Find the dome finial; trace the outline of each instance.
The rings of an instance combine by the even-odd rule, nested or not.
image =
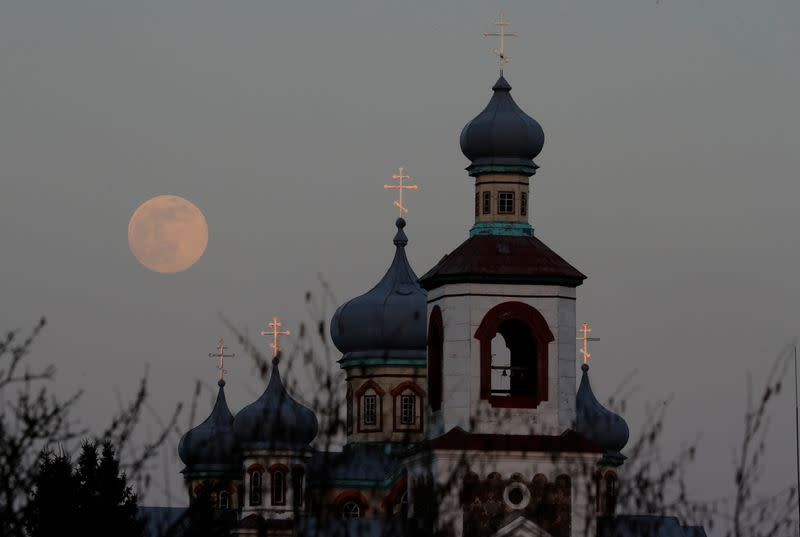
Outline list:
[[[406,174],[406,169],[403,165],[398,168],[398,173],[390,177],[394,180],[399,181],[399,184],[395,185],[384,185],[384,189],[398,190],[398,199],[393,202],[394,206],[398,208],[399,212],[399,220],[402,220],[403,216],[408,213],[408,209],[403,205],[403,194],[404,190],[414,190],[418,189],[418,185],[404,185],[404,180],[409,180],[413,178]]]
[[[227,347],[225,346],[223,338],[220,338],[216,351],[216,353],[209,353],[208,356],[214,358],[218,358],[218,364],[217,368],[219,371],[219,378],[218,385],[221,387],[225,385],[224,376],[228,371],[224,369],[224,358],[230,358],[235,357],[235,353],[226,354]]]
[[[506,32],[506,28],[510,27],[511,23],[509,20],[505,20],[502,11],[500,11],[497,21],[493,24],[499,28],[498,32],[482,33],[483,37],[499,37],[499,43],[497,48],[492,49],[493,54],[497,56],[499,65],[500,76],[503,76],[503,66],[511,60],[505,53],[505,37],[517,37],[519,35],[515,32]]]
[[[580,351],[583,357],[583,365],[582,367],[583,371],[588,370],[588,362],[592,355],[588,351],[588,341],[598,341],[601,339],[593,337],[589,337],[589,335],[592,331],[588,322],[584,322],[581,329],[578,331],[581,333],[581,337],[575,338],[578,340],[583,342],[583,347]],[[584,365],[586,369],[583,369]]]
[[[278,344],[278,335],[290,335],[290,330],[278,330],[282,327],[282,323],[277,316],[273,316],[271,322],[266,325],[272,330],[270,332],[262,331],[259,334],[266,337],[272,337],[273,341],[270,345],[273,351],[273,364],[276,364],[278,359],[282,352],[282,348]]]

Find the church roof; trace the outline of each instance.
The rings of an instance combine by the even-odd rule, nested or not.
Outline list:
[[[467,170],[473,175],[489,172],[507,172],[533,175],[537,167],[532,160],[541,152],[544,142],[544,132],[539,123],[522,111],[510,95],[511,87],[502,74],[493,87],[493,95],[484,110],[463,128],[460,138],[460,144],[463,154],[472,161]]]
[[[568,430],[560,435],[518,435],[502,434],[470,433],[459,427],[455,427],[443,435],[428,441],[424,444],[427,448],[435,450],[525,451],[546,452],[577,452],[600,453],[602,449],[572,430]]]
[[[629,438],[629,427],[622,417],[606,408],[598,401],[593,393],[589,380],[588,373],[589,368],[588,364],[582,364],[582,376],[576,399],[576,430],[583,436],[603,448],[604,452],[602,462],[611,465],[620,465],[627,458],[619,452],[626,445]]]
[[[309,466],[309,481],[320,484],[336,482],[370,482],[390,486],[403,471],[403,466],[398,455],[392,453],[388,453],[384,445],[358,444],[346,445],[342,452],[321,452],[315,453]]]
[[[339,307],[332,318],[330,331],[333,342],[343,354],[343,363],[351,359],[390,357],[395,358],[426,359],[426,322],[427,292],[419,286],[418,279],[406,258],[405,247],[408,241],[403,229],[407,223],[400,217],[396,223],[397,231],[393,241],[396,247],[394,258],[383,278],[368,292],[350,300]]]
[[[233,434],[233,423],[234,419],[227,405],[224,392],[225,381],[221,379],[218,383],[219,388],[215,404],[211,413],[205,421],[189,431],[181,438],[178,449],[179,456],[186,466],[184,472],[195,473],[223,473],[238,472],[239,464],[235,454],[235,446]]]
[[[420,278],[421,285],[429,290],[451,283],[541,284],[574,287],[580,286],[586,277],[537,238],[529,236],[485,235],[476,235],[469,238]]]
[[[306,449],[316,436],[318,431],[318,421],[314,411],[294,400],[285,389],[279,373],[277,359],[275,359],[267,388],[257,400],[242,409],[236,416],[233,423],[233,428],[236,440],[241,449]]]

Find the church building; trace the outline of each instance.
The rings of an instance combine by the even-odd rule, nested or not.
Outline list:
[[[392,240],[396,251],[375,287],[339,306],[330,322],[330,338],[340,353],[338,364],[346,375],[340,389],[346,403],[346,444],[341,451],[327,451],[315,412],[292,395],[282,381],[277,347],[268,383],[260,397],[233,415],[225,400],[225,382],[220,379],[217,400],[207,419],[182,437],[179,452],[190,502],[207,493],[216,509],[232,514],[231,534],[242,536],[285,535],[439,535],[451,537],[649,535],[624,529],[624,517],[613,523],[618,492],[625,484],[625,447],[630,433],[624,419],[600,404],[590,388],[588,363],[580,363],[578,343],[590,340],[587,324],[579,331],[576,317],[577,289],[587,277],[537,237],[531,216],[532,181],[545,140],[543,128],[516,104],[502,69],[485,108],[462,129],[460,143],[474,191],[474,222],[464,241],[418,278],[405,253],[409,245],[404,218],[397,219]],[[661,518],[671,528],[651,535],[677,536],[704,535],[702,529],[683,527],[673,519]]]

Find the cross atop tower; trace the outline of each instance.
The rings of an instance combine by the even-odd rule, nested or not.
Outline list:
[[[589,327],[589,322],[584,322],[581,329],[578,331],[581,333],[581,337],[575,338],[578,340],[583,342],[583,347],[580,351],[583,356],[583,361],[585,365],[591,357],[591,355],[588,351],[588,341],[598,341],[601,339],[593,337],[589,337],[589,335],[592,331]]]
[[[404,185],[404,180],[408,180],[413,179],[408,174],[407,176],[405,167],[401,166],[398,169],[398,173],[390,177],[400,183],[397,185],[384,185],[384,189],[394,189],[399,190],[399,198],[392,203],[399,209],[399,215],[401,218],[408,213],[408,209],[403,204],[403,190],[419,189],[417,185]]]
[[[227,354],[225,352],[227,349],[222,338],[220,338],[218,344],[216,353],[209,353],[208,356],[214,358],[218,358],[219,381],[224,381],[224,374],[228,372],[228,371],[224,369],[224,358],[230,358],[235,357],[235,353]]]
[[[274,339],[270,346],[273,351],[273,358],[277,359],[282,352],[282,348],[279,347],[278,342],[278,335],[290,335],[290,330],[279,330],[282,326],[282,324],[278,317],[273,316],[271,322],[267,326],[272,329],[270,332],[262,331],[259,333],[263,336],[270,336]]]
[[[506,32],[506,28],[511,26],[511,21],[504,19],[502,11],[500,11],[498,19],[494,24],[499,28],[498,32],[483,33],[484,37],[499,37],[499,47],[492,49],[493,54],[497,55],[501,76],[503,72],[503,66],[511,60],[505,53],[505,37],[515,37],[519,34],[515,32]]]

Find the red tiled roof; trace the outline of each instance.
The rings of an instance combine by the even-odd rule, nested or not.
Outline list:
[[[420,285],[429,290],[448,283],[503,283],[560,285],[575,287],[581,285],[586,276],[576,269],[538,239],[531,236],[476,235],[466,240],[452,252],[444,257],[437,265],[420,278]]]

